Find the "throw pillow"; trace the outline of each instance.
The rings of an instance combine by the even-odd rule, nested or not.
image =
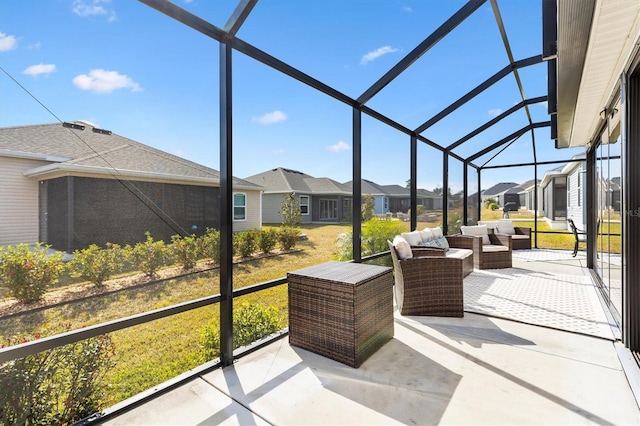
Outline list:
[[[497,229],[498,233],[510,235],[515,235],[515,230],[513,224],[510,220],[499,220],[497,226],[498,224]]]
[[[437,239],[439,246],[445,250],[445,252],[449,250],[449,248],[450,248],[447,240],[444,236]]]
[[[399,258],[402,260],[408,259],[413,257],[413,253],[409,244],[404,238],[400,236],[396,236],[392,243],[396,250]]]
[[[424,247],[434,247],[439,248],[441,247],[439,242],[438,239],[432,239],[428,241],[423,241],[420,245]]]
[[[491,243],[488,235],[487,226],[485,225],[478,225],[476,226],[461,226],[461,233],[464,235],[482,236],[483,245],[487,245]]]

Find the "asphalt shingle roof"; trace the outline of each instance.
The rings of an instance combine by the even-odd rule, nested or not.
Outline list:
[[[127,171],[166,175],[185,179],[194,178],[211,180],[218,183],[221,177],[218,171],[110,132],[96,132],[94,127],[86,123],[75,122],[85,127],[83,130],[64,126],[58,123],[0,128],[0,154],[8,152],[41,155],[56,157],[54,163],[89,167],[111,174],[115,171],[126,175]],[[234,177],[234,186],[254,187],[256,185]]]

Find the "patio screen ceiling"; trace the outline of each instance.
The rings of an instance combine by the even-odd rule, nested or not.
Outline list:
[[[407,51],[402,58],[363,90],[356,91],[352,88],[339,89],[325,82],[321,76],[314,76],[313,67],[297,67],[259,47],[241,38],[244,26],[251,26],[253,8],[269,8],[269,3],[252,0],[241,0],[223,27],[219,27],[166,0],[139,0],[147,5],[220,42],[227,41],[233,50],[254,59],[376,119],[476,169],[486,166],[517,140],[520,148],[526,146],[525,162],[531,164],[537,162],[536,139],[547,146],[554,146],[550,131],[551,122],[547,109],[547,65],[542,56],[542,2],[535,2],[535,13],[518,3],[492,0],[450,1],[451,15],[442,17],[432,30]],[[456,85],[446,88],[444,95],[433,93],[438,81],[427,81],[422,87],[405,88],[402,76],[407,72],[420,72],[421,67],[439,67],[445,74],[459,75]],[[387,90],[407,90],[407,102],[415,104],[415,113],[410,116],[394,113],[394,106],[384,101]],[[337,7],[335,3],[318,4],[303,2],[289,3],[293,17],[296,8],[315,7]],[[273,19],[270,25],[277,26],[285,34],[290,22]],[[523,163],[523,152],[519,148],[518,161]],[[463,40],[459,33],[469,34],[471,39]],[[510,38],[510,33],[518,35],[516,44]],[[355,33],[353,37],[364,37],[368,35]],[[361,7],[366,9],[366,2],[361,2]],[[449,35],[456,32],[455,40]],[[304,63],[311,61],[289,60]],[[469,31],[472,25],[476,33]]]

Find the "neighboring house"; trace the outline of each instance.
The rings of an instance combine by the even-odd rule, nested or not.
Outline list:
[[[520,207],[529,211],[533,212],[536,206],[535,203],[535,193],[536,183],[538,186],[538,203],[537,205],[539,214],[542,210],[542,192],[539,187],[540,179],[536,181],[532,179],[523,183],[517,186],[519,190],[518,192]]]
[[[328,178],[317,178],[295,170],[280,167],[245,178],[249,182],[264,188],[262,199],[262,219],[264,223],[282,223],[281,207],[286,195],[292,193],[297,200],[301,210],[303,223],[320,222],[338,223],[351,220],[352,206],[352,191],[345,185]]]
[[[431,191],[423,189],[417,188],[417,197],[418,203],[424,206],[427,211],[432,210],[442,210],[443,203],[442,196]]]
[[[505,198],[508,202],[512,202],[519,197],[517,197],[517,193],[514,194],[513,191],[507,192],[509,190],[519,185],[514,182],[503,182],[494,185],[491,187],[481,192],[481,201],[484,205],[485,200],[489,198],[495,199],[500,208],[503,208],[505,204]],[[509,194],[509,196],[505,197],[505,194]]]
[[[219,172],[209,168],[82,122],[0,128],[0,245],[41,242],[68,252],[95,244],[102,246],[108,242],[120,244],[134,244],[144,239],[146,230],[156,239],[168,241],[175,234],[203,234],[207,227],[219,228]],[[260,204],[261,188],[249,182],[234,178],[234,231],[261,228]]]
[[[361,193],[363,198],[368,195],[372,196],[374,199],[374,215],[385,215],[393,210],[390,209],[390,200],[389,196],[380,185],[368,180],[362,179],[361,184]],[[344,183],[345,187],[352,193],[353,180],[348,182]]]
[[[585,172],[586,168],[584,153],[573,157],[573,161],[565,165],[546,172],[540,184],[542,196],[542,214],[553,229],[567,229],[567,219],[571,217],[578,228],[585,229],[586,215],[586,192]]]

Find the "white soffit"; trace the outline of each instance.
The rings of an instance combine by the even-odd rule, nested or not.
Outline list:
[[[640,0],[598,0],[595,5],[585,60],[577,98],[570,136],[567,144],[561,146],[577,147],[587,145],[592,138],[596,137],[595,133],[600,122],[600,113],[611,99],[618,84],[621,75],[640,37]]]

